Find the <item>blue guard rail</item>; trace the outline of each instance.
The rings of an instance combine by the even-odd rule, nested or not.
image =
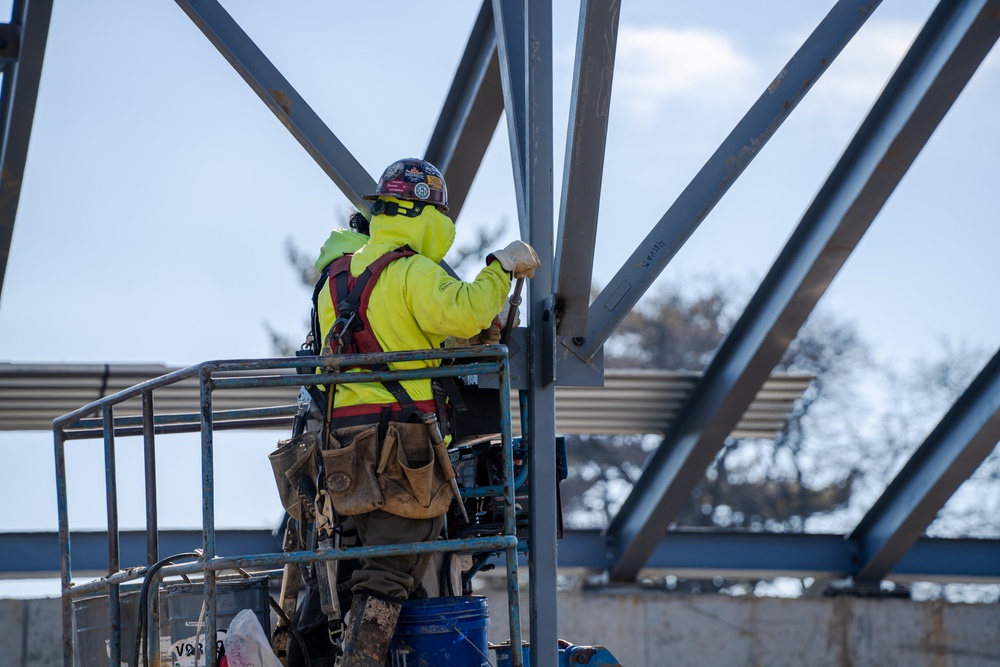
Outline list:
[[[88,404],[53,421],[62,591],[62,624],[65,667],[74,666],[73,601],[100,594],[108,597],[110,633],[108,648],[110,664],[131,663],[131,647],[122,647],[121,587],[154,575],[158,586],[165,578],[198,574],[204,576],[205,637],[217,637],[216,583],[222,570],[268,571],[288,564],[431,552],[503,553],[506,567],[508,608],[511,645],[521,645],[514,472],[507,347],[493,346],[357,355],[241,360],[209,361],[155,378]],[[221,555],[216,548],[213,434],[218,430],[290,427],[298,405],[261,408],[213,410],[213,391],[233,389],[252,390],[265,387],[289,387],[352,382],[476,376],[497,376],[499,385],[501,458],[503,471],[501,489],[504,502],[503,530],[499,535],[440,540],[429,543],[256,554]],[[150,573],[158,558],[155,457],[156,436],[163,433],[201,433],[202,523],[203,541],[197,561],[164,565]],[[108,532],[108,575],[95,580],[75,582],[72,574],[66,456],[67,441],[103,438]],[[120,563],[115,437],[142,437],[145,465],[147,563]],[[188,413],[156,414],[154,397],[158,389],[197,378],[200,389],[200,406]],[[415,370],[377,371],[369,373],[345,372],[349,367],[440,359],[440,366]],[[159,648],[158,621],[146,618],[146,647]],[[115,409],[127,402],[132,406],[141,401],[140,416],[115,416]],[[216,664],[218,649],[214,642],[206,642],[208,664]],[[520,653],[511,656],[513,667],[524,667]],[[317,367],[325,369],[323,373],[302,372]]]

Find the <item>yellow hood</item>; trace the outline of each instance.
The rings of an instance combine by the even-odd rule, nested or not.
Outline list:
[[[321,249],[320,254],[315,263],[315,268],[319,272],[334,261],[346,254],[355,252],[369,241],[369,237],[350,229],[340,228],[333,230]]]
[[[443,259],[454,242],[455,236],[455,226],[450,219],[433,206],[427,204],[419,216],[413,218],[402,215],[377,215],[372,218],[370,228],[370,241],[354,254],[351,263],[351,273],[357,277],[366,267],[385,253],[405,245],[436,263]],[[403,208],[412,208],[412,202],[400,200],[392,197],[382,197],[386,201],[393,202]]]

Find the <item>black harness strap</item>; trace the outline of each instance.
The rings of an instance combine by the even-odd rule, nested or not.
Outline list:
[[[441,390],[447,396],[449,404],[457,411],[466,411],[467,407],[462,397],[455,378],[450,376],[446,376],[435,380],[433,384]]]
[[[312,343],[312,355],[317,357],[320,353],[322,342],[322,333],[320,328],[318,304],[318,299],[325,281],[329,275],[330,265],[326,265],[321,272],[314,287],[312,298],[312,319],[311,323]]]

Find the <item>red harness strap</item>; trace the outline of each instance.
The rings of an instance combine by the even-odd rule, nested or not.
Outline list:
[[[404,246],[383,255],[373,262],[356,279],[350,272],[351,255],[346,255],[334,261],[330,266],[328,282],[331,301],[335,306],[337,317],[331,331],[342,328],[334,334],[338,336],[338,352],[345,354],[370,354],[384,351],[371,328],[367,315],[371,293],[378,278],[389,264],[399,258],[417,254],[413,249]],[[388,408],[395,418],[407,418],[412,414],[436,410],[434,400],[414,402],[400,382],[390,380],[381,383],[397,400],[391,404],[374,404],[336,408],[330,417],[340,425],[348,425],[345,421],[363,422],[362,417],[379,415]],[[388,364],[374,364],[366,367],[374,371],[388,370]]]

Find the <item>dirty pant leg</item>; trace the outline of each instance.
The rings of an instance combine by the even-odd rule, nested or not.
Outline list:
[[[422,579],[430,560],[430,554],[412,554],[386,557],[361,559],[361,568],[352,574],[352,590],[355,594],[364,593],[373,593],[377,596],[398,600],[406,600]],[[434,541],[439,536],[444,520],[443,516],[426,519],[412,519],[401,517],[379,510],[355,516],[359,537],[364,547]]]

